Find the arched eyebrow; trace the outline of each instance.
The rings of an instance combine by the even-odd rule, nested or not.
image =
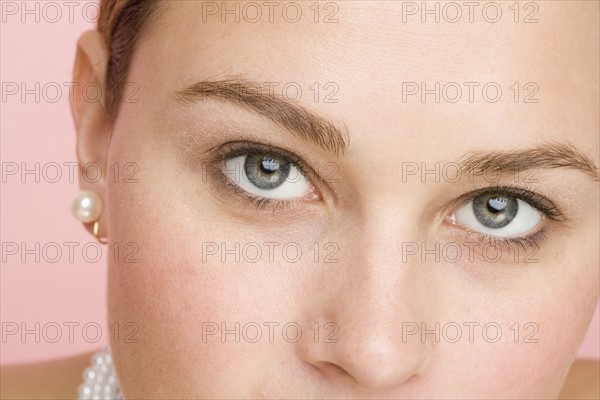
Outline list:
[[[195,83],[175,93],[175,97],[178,102],[185,104],[194,103],[200,101],[206,102],[208,98],[218,99],[222,101],[229,101],[269,119],[303,140],[311,142],[337,156],[345,154],[349,145],[349,137],[347,125],[343,124],[339,127],[333,122],[296,103],[286,100],[283,96],[272,93],[264,93],[259,83],[244,79],[225,79],[221,80],[206,80]]]
[[[486,153],[478,152],[473,152],[465,154],[458,163],[463,174],[481,175],[488,173],[516,173],[536,169],[549,169],[564,168],[582,171],[594,181],[600,181],[600,171],[591,158],[571,143],[547,142],[537,146],[522,150],[490,152]]]

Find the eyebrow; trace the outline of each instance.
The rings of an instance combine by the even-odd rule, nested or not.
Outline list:
[[[270,91],[265,94],[258,82],[242,79],[224,79],[222,80],[206,80],[195,83],[175,93],[175,97],[180,103],[187,104],[200,101],[206,102],[207,98],[211,98],[230,101],[271,120],[301,139],[311,142],[335,155],[345,154],[349,145],[349,136],[347,127],[343,122],[339,128],[331,121],[317,114],[298,104],[293,103],[281,96]]]
[[[190,85],[182,90],[175,92],[175,98],[183,104],[194,103],[200,101],[204,102],[209,98],[230,101],[271,120],[300,138],[313,143],[335,155],[345,154],[349,146],[349,135],[347,126],[343,122],[340,126],[298,104],[290,102],[280,95],[273,93],[264,94],[259,83],[245,79],[224,79],[220,80],[204,80]],[[549,142],[524,150],[490,152],[486,153],[472,152],[465,154],[458,163],[461,169],[461,174],[468,173],[479,175],[490,173],[515,173],[537,169],[567,168],[582,171],[595,181],[600,181],[600,172],[590,157],[578,149],[571,143]]]
[[[600,181],[599,170],[590,157],[578,149],[571,143],[546,142],[538,146],[527,149],[512,151],[504,151],[485,153],[466,153],[458,163],[463,174],[468,172],[474,175],[481,175],[489,173],[516,173],[529,170],[565,168],[579,170],[585,173],[594,181]]]

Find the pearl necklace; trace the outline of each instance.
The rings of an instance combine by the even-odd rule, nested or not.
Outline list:
[[[110,349],[108,348],[94,354],[91,359],[91,365],[84,370],[83,375],[83,383],[80,384],[78,390],[78,400],[95,399],[101,399],[124,400],[123,396],[120,391],[119,385],[114,371]]]

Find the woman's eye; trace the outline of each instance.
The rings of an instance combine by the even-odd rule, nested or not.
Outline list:
[[[470,202],[456,210],[454,214],[454,223],[462,225],[479,232],[493,236],[508,237],[520,237],[525,236],[537,227],[543,216],[541,212],[524,201],[514,197],[496,193],[484,193],[473,198]]]
[[[290,200],[307,198],[314,199],[316,192],[299,168],[284,157],[272,154],[261,153],[238,156],[225,160],[224,173],[235,185],[256,196],[272,199],[283,200]]]

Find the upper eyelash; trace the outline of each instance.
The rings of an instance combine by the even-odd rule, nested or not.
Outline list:
[[[495,193],[506,196],[517,198],[526,202],[541,212],[546,217],[551,220],[561,222],[566,220],[564,213],[550,200],[539,194],[521,187],[515,186],[508,185],[504,186],[495,186],[480,188],[462,195],[457,200],[462,207],[478,196],[485,193]],[[466,231],[467,236],[473,234],[477,236],[480,243],[486,241],[496,246],[501,245],[509,246],[513,245],[517,245],[525,249],[532,246],[538,246],[539,239],[544,239],[546,232],[544,228],[528,236],[516,237],[498,237],[483,233],[467,228],[462,228]]]
[[[518,186],[507,185],[503,186],[491,186],[478,189],[467,193],[460,196],[457,200],[463,206],[478,196],[485,193],[495,193],[509,197],[517,198],[526,202],[540,211],[548,218],[555,221],[565,221],[565,216],[561,210],[550,200],[540,194]]]
[[[296,155],[283,149],[269,145],[262,144],[248,141],[237,141],[233,142],[228,142],[208,150],[216,161],[224,161],[233,157],[258,153],[274,154],[286,159],[299,168],[303,174],[307,175],[313,172],[311,168],[300,158]]]

